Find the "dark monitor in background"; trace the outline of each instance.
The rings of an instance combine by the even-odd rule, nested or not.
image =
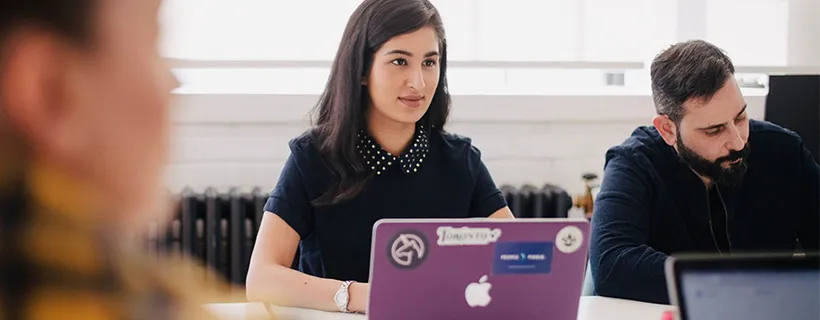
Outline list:
[[[820,75],[787,75],[783,76],[769,76],[769,92],[766,100],[765,113],[765,120],[789,129],[800,135],[804,143],[814,157],[815,161],[820,160]]]

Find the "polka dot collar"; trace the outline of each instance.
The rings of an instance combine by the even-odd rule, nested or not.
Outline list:
[[[362,155],[366,165],[378,175],[382,174],[395,164],[399,164],[403,173],[408,175],[418,172],[428,153],[429,147],[427,135],[423,125],[419,125],[416,129],[413,139],[407,150],[402,155],[398,156],[393,155],[385,150],[373,139],[365,132],[363,131],[358,134],[359,140],[357,147],[358,151]]]

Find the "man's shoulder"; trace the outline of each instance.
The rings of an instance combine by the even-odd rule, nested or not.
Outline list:
[[[652,126],[640,126],[635,129],[628,138],[621,143],[608,149],[606,155],[606,163],[616,158],[627,159],[636,164],[643,165],[660,160],[668,155],[669,147],[665,142],[656,129]]]
[[[790,147],[801,144],[801,139],[799,135],[793,131],[770,122],[758,120],[750,120],[749,129],[749,135],[750,145],[754,148],[759,146],[765,148]]]
[[[800,136],[795,132],[772,123],[763,121],[750,121],[748,143],[751,151],[750,162],[756,165],[769,166],[780,166],[785,163],[793,164],[800,163],[803,159],[805,146]]]

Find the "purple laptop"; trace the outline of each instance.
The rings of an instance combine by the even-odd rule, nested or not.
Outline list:
[[[519,219],[513,220],[491,219],[384,219],[375,223],[371,250],[370,287],[367,314],[370,320],[437,319],[537,319],[576,320],[577,316],[587,256],[589,225],[586,219]]]

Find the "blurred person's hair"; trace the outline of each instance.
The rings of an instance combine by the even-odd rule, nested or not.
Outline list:
[[[18,28],[25,26],[41,28],[54,33],[72,41],[81,42],[89,40],[92,33],[92,16],[96,6],[96,0],[5,0],[3,6],[3,10],[0,10],[0,43],[5,44],[6,37]]]
[[[419,122],[431,130],[442,131],[449,115],[450,101],[447,80],[447,45],[442,20],[436,8],[427,0],[366,0],[350,16],[337,52],[324,90],[316,107],[318,115],[313,132],[322,158],[336,178],[336,182],[324,194],[314,201],[314,205],[323,205],[336,203],[353,198],[362,191],[371,174],[356,149],[357,136],[366,126],[366,118],[370,105],[369,94],[362,82],[369,75],[373,62],[373,56],[385,42],[394,37],[428,27],[434,28],[439,40],[440,71],[439,82],[429,108]]]
[[[684,118],[684,110],[683,103],[690,99],[699,99],[707,102],[723,87],[727,80],[734,76],[735,69],[731,60],[721,49],[707,42],[700,40],[693,40],[675,44],[663,51],[655,57],[650,67],[651,87],[657,115],[664,115],[677,124]]]

